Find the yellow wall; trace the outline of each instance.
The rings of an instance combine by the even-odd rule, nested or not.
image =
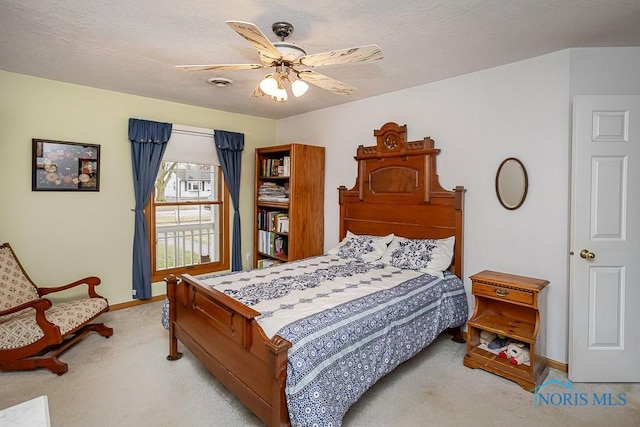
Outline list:
[[[10,242],[30,276],[39,286],[57,286],[92,274],[103,279],[98,291],[113,304],[131,301],[132,249],[134,217],[131,211],[134,205],[128,124],[129,117],[245,133],[241,187],[242,251],[245,268],[249,266],[244,254],[252,249],[253,158],[254,148],[275,144],[277,122],[273,120],[224,112],[37,78],[0,71],[0,242]],[[100,192],[31,192],[32,138],[37,138],[96,144],[101,145]],[[164,294],[163,282],[153,285],[153,295]]]

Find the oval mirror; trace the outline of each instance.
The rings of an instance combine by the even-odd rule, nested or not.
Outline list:
[[[519,208],[523,204],[527,194],[528,184],[528,179],[525,167],[519,159],[515,158],[507,158],[499,166],[496,176],[495,184],[497,196],[502,206],[509,210],[513,210]]]

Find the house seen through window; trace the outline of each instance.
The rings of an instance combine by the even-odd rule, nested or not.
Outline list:
[[[147,206],[147,216],[149,223],[150,248],[153,280],[160,281],[169,274],[196,274],[229,269],[228,193],[215,151],[212,134],[196,135],[192,132],[185,134],[177,133],[173,130],[155,182],[154,192]],[[205,154],[183,153],[196,143],[200,144],[199,148],[209,152]],[[210,163],[202,163],[205,159],[210,159]],[[192,157],[197,157],[199,161],[194,162]]]

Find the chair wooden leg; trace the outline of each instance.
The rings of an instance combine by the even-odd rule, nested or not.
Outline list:
[[[91,324],[89,328],[92,331],[94,331],[106,338],[108,338],[113,335],[113,328],[107,327],[104,323],[100,323],[98,324]]]
[[[41,368],[48,369],[52,372],[61,375],[68,371],[68,364],[61,362],[55,355],[47,354],[40,356],[33,356],[28,358],[3,362],[0,366],[0,370],[5,371],[22,371],[33,370]]]
[[[0,371],[7,371],[32,370],[40,368],[47,369],[56,374],[61,375],[68,371],[68,365],[58,359],[58,356],[64,352],[91,332],[95,332],[106,338],[108,338],[113,335],[113,328],[108,327],[103,323],[95,323],[86,325],[67,338],[61,343],[57,345],[48,347],[40,354],[20,359],[10,360],[5,360],[0,362]]]
[[[42,358],[38,364],[38,367],[47,369],[56,374],[60,376],[68,371],[68,364],[61,362],[56,356],[52,356],[47,358]]]

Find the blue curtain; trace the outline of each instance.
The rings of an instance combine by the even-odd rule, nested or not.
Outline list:
[[[231,259],[232,271],[242,271],[241,236],[239,206],[239,198],[241,167],[241,159],[244,146],[244,134],[218,130],[214,130],[214,138],[217,152],[225,180],[230,193],[234,209],[233,228],[233,241]]]
[[[151,270],[147,223],[144,214],[144,209],[153,191],[155,182],[166,146],[171,134],[172,124],[154,122],[130,118],[128,135],[131,142],[134,194],[135,192],[135,223],[133,247],[133,265],[132,286],[134,299],[146,299],[151,298]]]

